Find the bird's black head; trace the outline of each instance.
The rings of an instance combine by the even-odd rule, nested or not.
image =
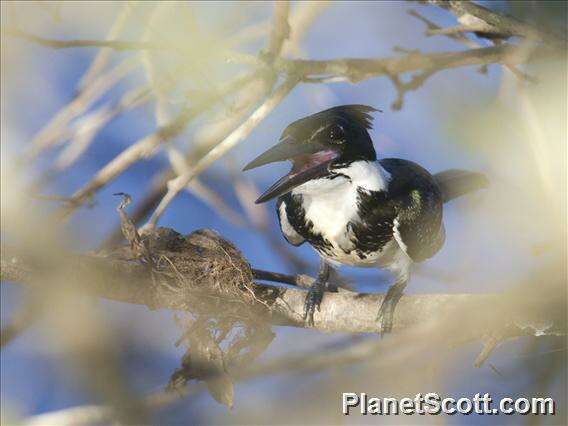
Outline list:
[[[376,154],[368,131],[372,126],[372,117],[370,113],[378,110],[369,106],[361,105],[343,105],[322,111],[296,121],[289,125],[282,134],[279,143],[248,164],[243,170],[247,170],[278,161],[291,160],[293,164],[291,171],[268,189],[255,203],[261,203],[286,193],[309,180],[325,176],[334,168],[342,167],[358,160],[376,161]]]

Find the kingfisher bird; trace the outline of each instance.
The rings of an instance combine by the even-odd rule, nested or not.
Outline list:
[[[307,293],[304,308],[304,319],[310,327],[314,325],[314,314],[320,307],[325,291],[332,290],[329,281],[331,269],[342,265],[383,268],[394,274],[394,283],[389,288],[377,312],[378,331],[382,334],[392,331],[394,310],[409,280],[412,265],[430,258],[440,250],[445,240],[445,231],[442,219],[444,203],[461,195],[488,186],[488,181],[484,174],[456,169],[448,170],[433,175],[416,163],[404,159],[390,158],[378,160],[369,131],[372,127],[372,113],[379,110],[366,105],[341,105],[322,111],[298,120],[286,127],[277,144],[245,166],[245,170],[280,161],[290,160],[293,164],[290,172],[275,183],[259,197],[256,203],[262,203],[277,197],[276,209],[282,234],[287,242],[295,246],[308,242],[320,256],[320,268],[316,279]]]

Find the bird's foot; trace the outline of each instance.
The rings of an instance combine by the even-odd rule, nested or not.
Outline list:
[[[329,292],[337,293],[339,290],[339,285],[331,283],[329,283],[328,282],[326,291]]]
[[[323,297],[324,291],[324,286],[320,283],[316,281],[310,287],[305,299],[303,319],[305,322],[307,319],[307,325],[311,327],[314,326],[314,314],[317,307],[319,313],[320,307]]]
[[[405,278],[398,280],[394,284],[390,286],[382,302],[378,311],[377,318],[379,325],[379,336],[382,337],[386,334],[391,332],[393,327],[394,313],[396,307],[402,295],[407,282],[407,276]]]
[[[377,321],[379,325],[379,336],[382,337],[386,334],[390,333],[393,327],[394,307],[392,301],[386,300],[381,304],[377,316]]]

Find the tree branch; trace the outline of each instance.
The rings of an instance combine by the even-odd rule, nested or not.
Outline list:
[[[22,39],[39,45],[56,49],[77,48],[87,47],[108,48],[119,51],[142,50],[164,50],[167,46],[162,43],[133,41],[113,40],[85,39],[58,40],[45,38],[11,27],[6,27],[3,31],[8,35]]]
[[[529,57],[519,54],[518,46],[511,44],[461,51],[440,52],[425,54],[414,52],[404,56],[378,59],[369,59],[349,58],[329,60],[290,60],[282,59],[277,62],[277,66],[287,72],[298,75],[303,78],[330,77],[343,77],[354,83],[375,77],[417,71],[429,70],[433,69],[437,71],[464,66],[496,64],[509,64],[514,65],[533,61],[565,59],[566,55],[564,51],[542,46],[536,47]]]
[[[446,29],[440,27],[413,9],[409,9],[407,12],[410,16],[414,17],[424,23],[427,27],[426,35],[429,36],[430,35],[439,34],[438,32]],[[473,49],[481,47],[481,45],[475,41],[471,40],[461,33],[444,33],[447,37],[460,43],[461,43],[467,47]]]
[[[426,36],[435,35],[445,35],[449,38],[461,43],[470,48],[477,48],[482,47],[480,44],[470,39],[461,32],[455,32],[456,27],[446,28],[442,28],[423,16],[413,9],[408,10],[409,15],[414,17],[426,24],[427,27]],[[508,64],[503,65],[508,68],[517,78],[535,82],[534,78],[524,73],[513,66]],[[487,65],[484,65],[479,68],[480,73],[487,74]],[[467,30],[472,32],[472,27]]]
[[[436,5],[442,8],[450,10],[459,17],[465,14],[469,14],[483,21],[488,25],[497,29],[501,35],[518,36],[533,40],[539,40],[561,49],[565,49],[567,41],[562,37],[523,22],[511,16],[493,11],[470,1],[456,0],[429,0],[429,3]]]
[[[147,264],[133,263],[131,249],[121,247],[110,252],[70,257],[65,266],[68,277],[85,293],[113,300],[145,305],[153,309],[185,310],[209,315],[253,315],[256,321],[266,321],[274,325],[305,327],[302,316],[306,292],[298,289],[268,286],[257,283],[253,279],[267,279],[305,287],[314,279],[304,276],[296,277],[252,269],[235,247],[214,232],[202,230],[183,237],[171,229],[161,228],[147,236],[146,244],[156,262],[151,270]],[[538,291],[488,295],[455,294],[451,295],[423,295],[403,296],[395,313],[395,335],[387,342],[370,339],[351,343],[334,351],[316,350],[313,356],[288,356],[271,362],[229,365],[229,370],[235,381],[292,370],[305,373],[366,360],[381,352],[379,363],[386,367],[402,357],[396,349],[413,342],[415,349],[412,353],[434,347],[460,344],[479,339],[485,344],[474,364],[479,367],[497,344],[508,338],[524,336],[567,335],[566,307],[557,291],[548,291],[540,286]],[[331,332],[377,332],[376,312],[385,295],[357,293],[341,290],[337,293],[326,293],[315,319],[315,329]],[[3,247],[0,265],[2,279],[26,283],[37,277],[33,263],[12,249]],[[38,422],[67,415],[80,415],[87,423],[94,418],[107,420],[117,415],[111,407],[91,406],[87,410],[83,407],[46,414],[33,419]],[[144,404],[153,409],[169,404],[185,395],[199,392],[206,387],[197,385],[180,392],[163,392],[146,398]]]
[[[146,265],[133,263],[131,254],[124,248],[114,252],[75,257],[69,264],[69,276],[82,276],[77,283],[88,294],[122,302],[146,305],[153,309],[194,310],[203,308],[198,301],[206,299],[227,311],[232,303],[236,303],[242,313],[242,302],[250,306],[246,311],[261,315],[274,325],[306,327],[303,317],[305,290],[270,286],[254,282],[253,272],[247,262],[233,245],[211,231],[197,231],[184,238],[170,229],[161,228],[149,236],[149,246],[156,263],[156,269],[150,273]],[[506,330],[505,337],[528,335],[566,335],[565,307],[554,291],[546,292],[539,290],[538,294],[523,292],[516,294],[471,295],[465,294],[439,295],[404,295],[397,308],[394,321],[395,331],[435,320],[440,334],[460,323],[459,336],[454,331],[446,336],[449,342],[463,342],[485,339],[489,332],[499,334],[499,330]],[[384,294],[365,294],[342,290],[337,293],[326,293],[319,312],[315,316],[315,329],[331,332],[378,332],[376,315]],[[33,265],[7,248],[3,248],[1,266],[3,280],[26,282],[31,276]],[[252,289],[254,298],[244,289]]]

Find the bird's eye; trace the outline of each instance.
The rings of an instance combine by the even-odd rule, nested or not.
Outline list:
[[[343,141],[345,134],[343,127],[339,125],[333,125],[329,130],[329,140],[333,143],[339,143],[339,142]]]

